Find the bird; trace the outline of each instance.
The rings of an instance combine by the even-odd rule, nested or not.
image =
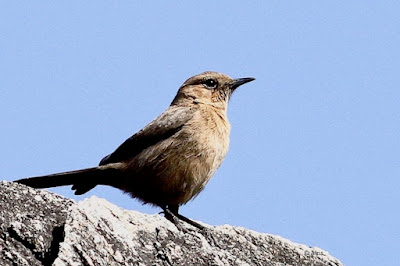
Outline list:
[[[166,218],[176,224],[181,220],[201,229],[205,228],[199,224],[178,213],[180,207],[193,199],[200,193],[222,163],[228,151],[231,127],[227,117],[227,109],[229,100],[234,92],[238,87],[256,79],[252,77],[234,79],[225,74],[212,71],[207,71],[189,78],[180,87],[176,95],[167,109],[142,129],[127,139],[113,152],[102,159],[98,166],[84,169],[21,179],[14,181],[35,188],[47,188],[70,185],[77,195],[82,195],[98,185],[107,185],[117,188],[144,203],[160,207],[163,211]]]

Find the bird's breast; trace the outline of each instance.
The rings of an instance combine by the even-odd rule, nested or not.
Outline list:
[[[187,162],[187,174],[182,176],[183,184],[186,184],[185,190],[189,191],[187,201],[197,195],[204,187],[221,164],[227,153],[229,146],[230,125],[226,117],[225,113],[219,112],[212,110],[206,110],[203,112],[199,112],[197,117],[189,122],[187,126],[182,133],[187,135],[188,146],[193,150],[184,152],[183,154],[185,158],[181,158]]]

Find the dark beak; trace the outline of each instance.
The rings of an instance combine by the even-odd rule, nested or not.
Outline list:
[[[241,78],[235,79],[231,82],[231,86],[230,86],[232,90],[234,90],[238,87],[244,84],[252,81],[256,79],[252,77],[247,77],[249,78]]]

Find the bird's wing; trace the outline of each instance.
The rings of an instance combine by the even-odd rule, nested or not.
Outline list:
[[[185,124],[185,123],[191,119],[196,111],[196,108],[186,107],[171,106],[154,120],[138,132],[129,138],[124,142],[112,153],[102,159],[99,165],[103,165],[111,163],[115,163],[123,161],[133,157],[145,149],[173,135],[181,129]]]

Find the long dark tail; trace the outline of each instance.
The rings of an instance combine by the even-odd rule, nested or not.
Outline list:
[[[46,188],[62,186],[69,185],[73,185],[72,189],[75,190],[75,194],[79,195],[83,194],[100,184],[105,185],[109,185],[117,187],[118,182],[122,181],[119,178],[121,172],[117,169],[111,168],[97,167],[90,168],[84,169],[59,173],[49,175],[20,179],[13,182],[15,182],[29,186],[35,188]]]

